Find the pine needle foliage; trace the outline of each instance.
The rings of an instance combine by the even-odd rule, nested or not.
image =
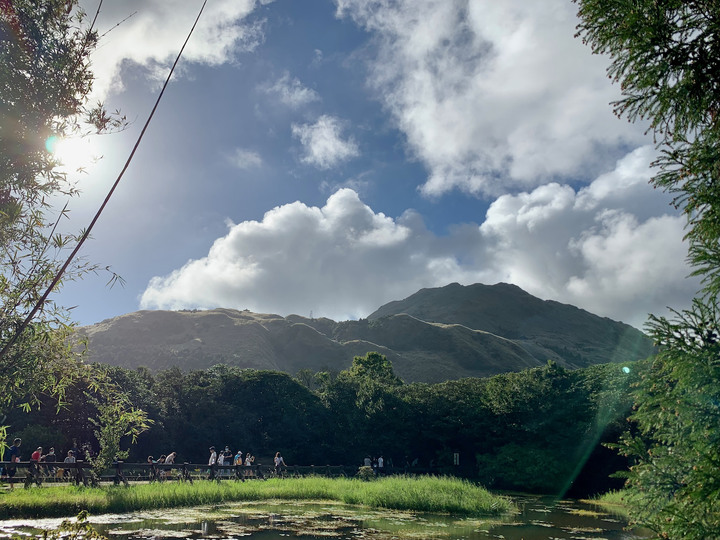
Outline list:
[[[720,539],[720,352],[720,325],[717,300],[720,289],[720,4],[715,0],[575,0],[579,8],[578,34],[596,53],[610,55],[609,77],[620,84],[623,98],[613,104],[618,115],[632,121],[648,121],[660,152],[652,184],[674,195],[673,203],[687,218],[688,259],[693,268],[693,274],[702,277],[702,287],[688,310],[673,312],[671,319],[651,316],[646,328],[661,350],[648,364],[634,392],[635,409],[630,419],[634,429],[621,440],[620,451],[635,460],[626,481],[637,494],[630,498],[634,519],[655,531],[659,538]]]

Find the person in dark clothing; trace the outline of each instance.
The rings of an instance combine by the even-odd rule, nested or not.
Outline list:
[[[20,461],[20,448],[22,441],[20,438],[15,438],[12,447],[11,445],[8,452],[9,456],[8,461],[14,463]],[[10,481],[11,488],[13,487],[14,477],[16,473],[16,467],[12,466],[7,466],[6,471]]]
[[[55,473],[55,467],[54,465],[57,461],[57,457],[55,451],[53,447],[51,447],[46,455],[41,458],[41,462],[42,461],[47,464],[45,468],[48,473],[54,475]]]

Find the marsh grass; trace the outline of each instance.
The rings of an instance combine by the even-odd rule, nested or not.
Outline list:
[[[163,508],[217,504],[236,501],[285,500],[328,500],[377,508],[475,516],[499,515],[512,511],[512,503],[507,498],[491,494],[483,488],[464,480],[447,477],[387,477],[368,482],[355,479],[334,479],[322,477],[299,478],[241,482],[227,481],[221,482],[197,481],[193,484],[171,482],[95,488],[56,486],[14,490],[0,495],[0,514],[9,517],[49,517],[72,516],[83,510],[96,514],[112,512],[116,513]]]
[[[634,505],[639,504],[638,496],[632,491],[624,489],[625,490],[611,491],[587,501],[598,506],[611,513],[629,519],[631,513],[630,508]]]

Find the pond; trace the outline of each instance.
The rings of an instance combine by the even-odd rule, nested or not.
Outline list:
[[[521,540],[578,539],[628,540],[650,537],[649,533],[625,530],[627,523],[623,518],[608,513],[596,506],[572,500],[554,501],[537,497],[514,497],[519,513],[499,520],[468,519],[441,515],[423,514],[353,507],[339,504],[278,501],[258,503],[236,503],[227,505],[96,516],[91,516],[90,521],[97,530],[112,539],[153,539],[244,538],[252,540],[308,539],[327,538],[340,540],[432,539],[492,539]],[[14,520],[0,522],[0,539],[15,536],[34,536],[42,529],[56,528],[61,520]]]

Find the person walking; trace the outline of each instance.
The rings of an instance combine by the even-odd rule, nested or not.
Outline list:
[[[74,450],[69,450],[64,460],[64,463],[69,464],[73,464],[77,463]],[[75,474],[71,473],[69,468],[66,471],[68,476],[74,479],[75,482],[78,483],[80,478],[79,470],[75,466]]]
[[[277,452],[274,458],[275,472],[276,476],[279,476],[283,466],[287,467],[282,456],[281,456],[280,452]]]
[[[208,472],[209,474],[208,479],[213,480],[217,478],[215,473],[218,462],[218,456],[215,447],[211,446],[209,449],[210,453],[208,464],[210,468]]]
[[[254,473],[252,467],[253,464],[255,460],[255,457],[249,452],[247,452],[245,458],[245,466],[246,468],[245,472],[245,476],[250,478],[254,477]]]
[[[12,463],[16,463],[20,461],[20,447],[22,443],[22,438],[15,438],[12,445],[9,449],[9,461]],[[6,469],[6,472],[10,481],[10,486],[12,490],[14,487],[13,483],[16,472],[16,467],[12,466],[8,466]]]
[[[51,447],[46,455],[41,458],[41,462],[42,461],[47,464],[46,469],[50,475],[55,475],[55,467],[54,465],[57,461],[57,457],[55,453],[54,447]]]

